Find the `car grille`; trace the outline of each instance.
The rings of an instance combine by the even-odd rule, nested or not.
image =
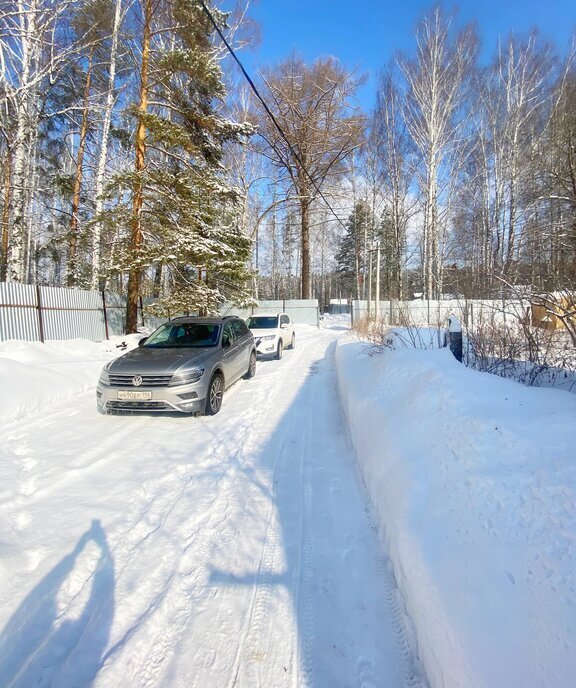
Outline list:
[[[171,382],[172,374],[166,375],[141,375],[142,380],[141,387],[166,387]],[[117,387],[134,387],[134,386],[132,381],[136,374],[109,374],[110,385]]]
[[[121,401],[109,400],[107,403],[107,408],[111,410],[115,410],[134,411],[138,410],[153,411],[160,411],[173,410],[175,409],[168,404],[161,401]]]

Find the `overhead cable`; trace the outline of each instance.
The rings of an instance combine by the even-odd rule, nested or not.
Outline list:
[[[289,148],[293,156],[312,184],[320,197],[342,227],[346,230],[348,229],[329,203],[319,187],[303,163],[299,155],[292,145],[276,118],[259,92],[256,86],[232,47],[230,45],[205,3],[204,0],[199,1],[205,13],[227,49],[237,64],[246,80],[272,122]]]

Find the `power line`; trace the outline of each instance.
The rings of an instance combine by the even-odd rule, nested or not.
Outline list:
[[[272,112],[259,92],[256,86],[240,60],[226,38],[203,0],[199,1],[205,13],[227,49],[237,64],[248,83],[269,117],[289,148],[292,154],[314,187],[316,191],[341,226],[346,230],[348,229],[344,223],[336,213],[312,177],[303,163],[299,155],[294,148]],[[275,147],[269,142],[273,149]]]

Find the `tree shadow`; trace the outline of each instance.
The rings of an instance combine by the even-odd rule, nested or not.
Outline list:
[[[80,686],[84,688],[91,685],[100,667],[109,638],[114,611],[114,564],[104,531],[99,520],[93,520],[90,528],[81,536],[73,550],[58,563],[33,589],[22,602],[0,634],[0,685],[4,688],[29,688],[35,685]]]

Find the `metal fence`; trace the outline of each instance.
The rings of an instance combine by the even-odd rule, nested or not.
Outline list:
[[[258,301],[258,306],[250,308],[242,309],[236,307],[232,304],[227,303],[222,305],[219,310],[224,315],[237,315],[244,319],[253,314],[267,312],[284,312],[289,315],[293,322],[297,324],[306,324],[315,326],[319,326],[319,301],[315,299],[301,300],[266,300]]]
[[[516,320],[520,317],[526,316],[529,312],[529,303],[519,300],[444,300],[380,301],[378,309],[378,316],[386,325],[399,326],[437,326],[444,327],[450,315],[455,315],[463,324],[467,328],[489,321],[503,323]],[[368,313],[368,302],[355,300],[352,304],[352,323],[356,322]],[[376,312],[376,304],[372,301],[370,311],[373,316]]]
[[[12,339],[32,341],[62,340],[80,338],[96,341],[101,341],[113,335],[122,335],[125,330],[126,296],[113,293],[10,283],[0,283],[0,342]],[[229,304],[223,305],[220,310],[222,314],[236,314],[245,319],[253,313],[265,311],[283,311],[289,314],[294,322],[315,325],[319,325],[319,309],[317,300],[260,301],[258,308],[240,310]],[[155,328],[167,319],[148,316],[146,309],[155,299],[148,298],[139,300],[138,321],[143,326]]]
[[[33,341],[62,340],[80,338],[96,341],[101,341],[113,335],[123,335],[125,328],[126,297],[114,293],[7,283],[0,283],[0,341],[12,339]],[[144,309],[153,299],[144,299],[139,306],[139,322],[146,326],[155,327],[164,320],[146,316]]]

